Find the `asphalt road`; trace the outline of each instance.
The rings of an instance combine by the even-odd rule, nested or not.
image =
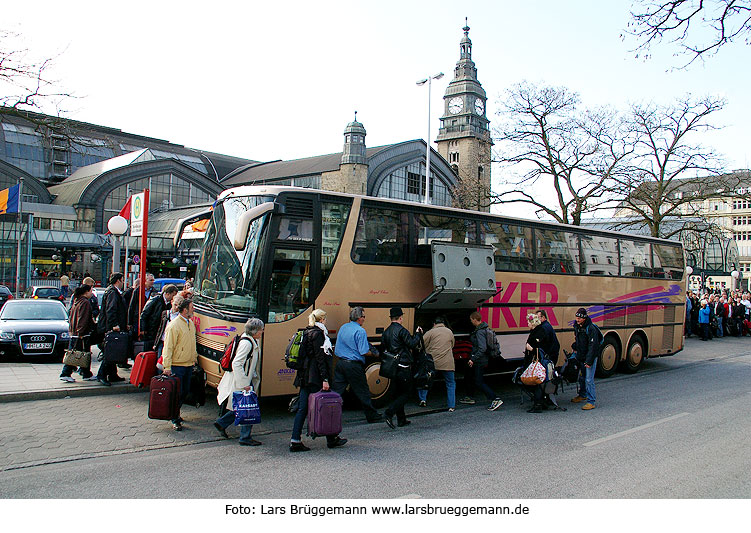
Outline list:
[[[0,496],[4,498],[57,498],[66,497],[131,498],[181,497],[186,498],[392,498],[405,496],[431,498],[751,498],[751,456],[747,437],[751,434],[751,338],[706,341],[689,340],[685,351],[671,357],[649,360],[641,372],[597,381],[598,408],[587,413],[568,401],[576,392],[569,387],[560,399],[569,410],[528,414],[513,386],[496,382],[505,403],[497,412],[487,412],[484,405],[412,416],[412,426],[390,430],[383,424],[347,423],[342,436],[351,440],[344,448],[328,450],[324,439],[308,440],[313,452],[290,454],[287,449],[292,420],[278,404],[267,406],[272,421],[259,439],[265,445],[253,448],[239,447],[236,440],[217,440],[208,428],[210,416],[195,417],[193,433],[202,437],[146,448],[113,449],[35,465],[10,464],[0,474]],[[55,400],[14,404],[30,416]],[[253,483],[247,493],[238,493],[237,485],[230,482],[240,474]],[[90,414],[81,406],[69,426],[85,426]],[[164,425],[149,420],[151,431],[166,433]],[[3,437],[0,456],[11,443]],[[125,408],[143,410],[142,404]]]

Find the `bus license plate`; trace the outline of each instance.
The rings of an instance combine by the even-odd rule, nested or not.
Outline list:
[[[52,348],[52,343],[26,343],[28,344],[24,344],[24,349],[27,350],[50,349]]]

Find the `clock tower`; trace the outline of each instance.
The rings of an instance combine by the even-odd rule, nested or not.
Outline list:
[[[491,179],[491,151],[492,141],[489,128],[489,121],[486,116],[486,94],[477,78],[477,69],[471,58],[472,44],[468,34],[470,29],[465,22],[464,35],[460,42],[460,58],[455,67],[453,80],[449,83],[444,96],[444,112],[436,141],[438,151],[453,168],[459,179],[455,196],[455,204],[459,207],[488,211]]]

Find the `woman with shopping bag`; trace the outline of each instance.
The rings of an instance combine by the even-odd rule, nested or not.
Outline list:
[[[90,369],[91,361],[91,334],[97,329],[93,318],[92,305],[90,301],[93,295],[92,286],[83,283],[75,290],[69,320],[69,331],[70,337],[69,348],[64,359],[64,364],[59,380],[71,383],[76,381],[72,376],[77,367],[84,380],[95,382],[96,378]]]
[[[264,329],[264,322],[257,318],[250,318],[245,325],[245,331],[238,340],[235,355],[232,361],[232,370],[224,373],[218,387],[218,393],[217,400],[220,405],[228,399],[232,399],[234,392],[242,392],[257,391],[260,380],[257,371],[261,353],[259,340],[261,339]],[[228,438],[226,428],[237,420],[235,410],[229,410],[214,422],[214,426],[223,437]],[[239,445],[256,446],[263,444],[261,442],[253,439],[251,435],[253,425],[240,423]]]

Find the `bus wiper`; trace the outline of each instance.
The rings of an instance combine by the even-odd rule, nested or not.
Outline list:
[[[215,312],[220,315],[220,317],[224,320],[230,320],[230,318],[214,305],[208,302],[198,302],[200,306],[201,305],[205,305]]]

